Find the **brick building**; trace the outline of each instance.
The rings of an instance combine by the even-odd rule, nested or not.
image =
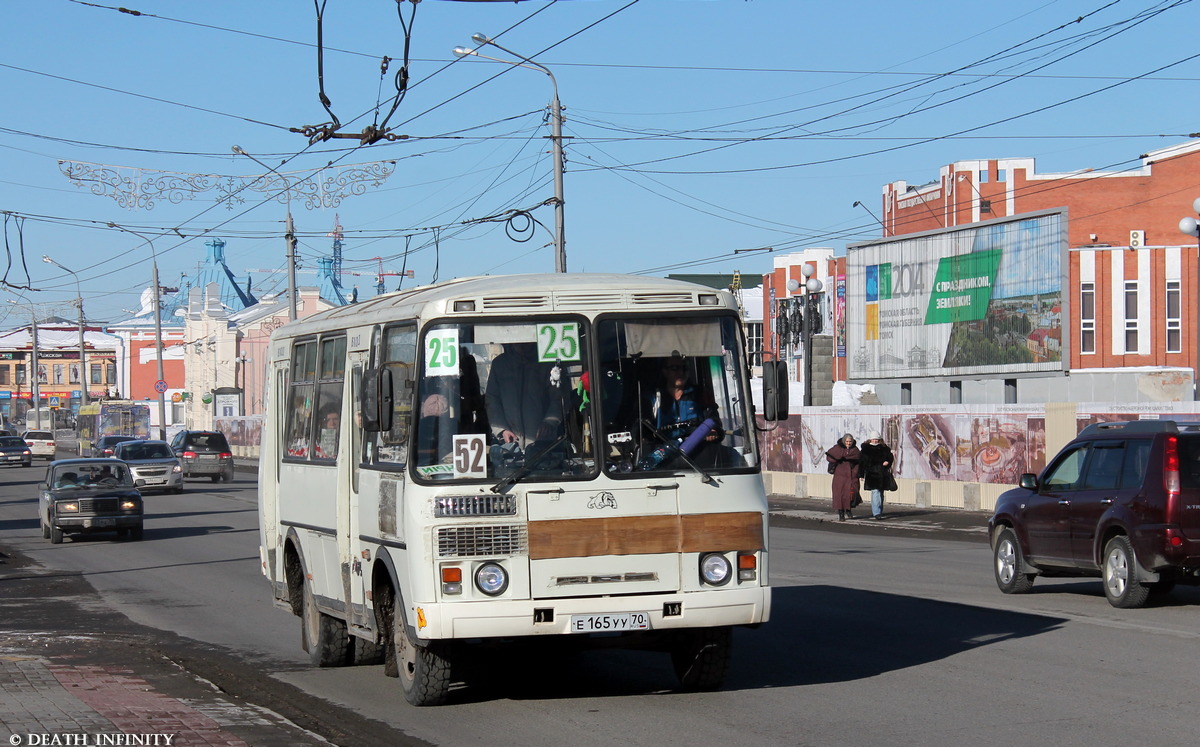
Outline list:
[[[1070,369],[1158,366],[1196,369],[1200,350],[1197,310],[1200,306],[1196,241],[1179,232],[1179,219],[1192,214],[1192,201],[1200,195],[1200,139],[1141,155],[1135,168],[1107,171],[1089,168],[1070,173],[1037,173],[1033,158],[962,161],[942,167],[937,181],[916,187],[899,180],[883,187],[883,235],[898,236],[1055,209],[1065,209],[1069,258],[1067,281],[1069,322],[1066,326]]]

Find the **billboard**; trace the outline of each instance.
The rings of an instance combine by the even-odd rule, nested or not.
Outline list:
[[[1063,371],[1065,346],[1067,242],[1065,210],[1033,214],[880,241],[848,245],[846,264],[846,335],[847,379],[866,381],[894,378],[980,376]]]

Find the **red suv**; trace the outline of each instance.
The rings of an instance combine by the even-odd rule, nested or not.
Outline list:
[[[1109,602],[1115,607],[1134,608],[1144,605],[1150,592],[1167,592],[1177,583],[1200,584],[1200,424],[1164,420],[1143,420],[1089,425],[1050,462],[1041,475],[1023,474],[1018,487],[1001,494],[989,523],[996,582],[1003,593],[1027,593],[1037,576],[1100,576]]]

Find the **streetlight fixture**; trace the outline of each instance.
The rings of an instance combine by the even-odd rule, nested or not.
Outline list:
[[[43,255],[44,262],[55,266],[69,273],[74,277],[77,288],[77,297],[79,328],[80,383],[81,387],[80,407],[88,404],[87,368],[85,354],[85,336],[83,300],[79,278],[75,272],[64,266],[47,255]]]
[[[538,70],[544,73],[550,78],[554,93],[551,108],[552,139],[554,164],[555,210],[555,273],[566,273],[566,262],[564,224],[564,200],[563,177],[564,167],[561,107],[556,79],[552,72],[545,66],[500,45],[494,40],[481,33],[476,33],[471,36],[473,42],[481,46],[490,45],[519,58],[522,63],[480,54],[477,50],[464,47],[456,47],[452,52],[458,57],[473,56],[514,66]]]
[[[287,251],[288,281],[288,297],[289,321],[295,321],[298,317],[296,291],[296,244],[293,221],[290,207],[291,183],[275,168],[268,166],[260,160],[237,145],[233,145],[231,149],[233,153],[245,156],[277,176],[282,180],[285,186],[287,210],[285,228],[285,239]]]
[[[813,405],[812,386],[813,375],[812,352],[813,336],[819,333],[822,327],[819,314],[818,298],[823,289],[823,283],[813,276],[817,270],[811,263],[805,263],[800,271],[805,279],[803,287],[799,281],[790,278],[787,282],[787,288],[791,292],[803,289],[804,293],[803,297],[804,311],[802,317],[802,334],[804,367],[805,371],[803,405],[807,407]]]
[[[1196,337],[1196,347],[1194,354],[1196,362],[1194,368],[1194,399],[1200,401],[1200,315],[1195,321],[1197,330]],[[1188,216],[1181,219],[1179,223],[1179,230],[1183,233],[1200,239],[1200,225],[1196,217]],[[1200,293],[1200,243],[1198,243],[1197,269],[1198,293]],[[1193,203],[1193,211],[1200,215],[1200,198],[1196,198]]]
[[[28,306],[31,318],[31,360],[29,366],[31,395],[34,408],[40,408],[40,395],[38,375],[37,371],[38,345],[36,310],[32,304],[24,304],[14,299],[8,299],[9,303],[21,306]]]
[[[150,246],[152,254],[152,279],[154,291],[154,315],[156,346],[157,369],[156,390],[158,397],[159,440],[166,440],[165,420],[166,422],[165,391],[158,391],[162,386],[159,382],[165,382],[164,365],[164,350],[161,320],[161,293],[155,248],[151,239],[137,232],[109,221],[108,226],[131,234],[143,240]]]

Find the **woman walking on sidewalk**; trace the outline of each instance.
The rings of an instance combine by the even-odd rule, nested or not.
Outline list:
[[[871,491],[871,504],[873,517],[878,520],[883,518],[883,491],[893,489],[892,467],[894,460],[893,452],[882,440],[878,431],[872,431],[861,448],[860,471],[863,476],[863,488]]]
[[[843,521],[847,518],[853,518],[852,509],[852,502],[859,489],[859,469],[860,451],[852,434],[846,433],[838,443],[826,452],[826,457],[830,465],[830,471],[833,476],[832,487],[832,496],[833,506],[838,512],[839,521]]]

